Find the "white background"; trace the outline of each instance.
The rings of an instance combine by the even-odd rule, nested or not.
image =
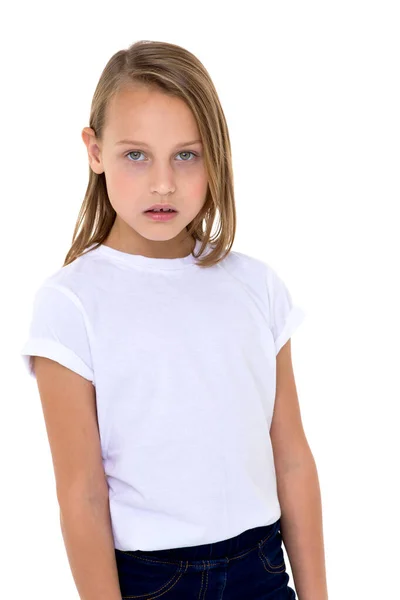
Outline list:
[[[2,284],[1,523],[3,553],[0,596],[9,598],[78,599],[62,539],[51,456],[35,380],[28,376],[19,353],[27,335],[33,294],[41,281],[61,266],[72,241],[72,233],[87,184],[88,161],[80,130],[87,125],[92,94],[105,64],[115,52],[141,39],[172,42],[187,48],[201,60],[215,83],[228,123],[232,144],[238,226],[233,249],[267,260],[285,280],[295,302],[305,310],[307,317],[292,338],[292,356],[305,432],[317,463],[322,496],[329,600],[398,598],[399,530],[399,328],[399,160],[400,154],[399,3],[386,1],[220,2],[114,2],[71,3],[21,2],[1,8],[1,214],[2,218],[1,259]],[[285,551],[291,586],[293,580]]]

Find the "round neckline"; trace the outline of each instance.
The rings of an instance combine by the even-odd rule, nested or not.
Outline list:
[[[133,254],[121,251],[111,247],[102,244],[96,248],[93,244],[93,251],[100,255],[122,262],[128,266],[137,266],[145,268],[168,269],[179,269],[196,264],[196,257],[191,253],[183,257],[173,258],[160,258],[150,257],[139,254]],[[201,240],[196,240],[193,252],[197,253],[199,251],[201,244]]]

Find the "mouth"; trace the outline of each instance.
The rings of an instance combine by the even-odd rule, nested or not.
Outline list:
[[[172,219],[176,216],[177,216],[178,212],[173,210],[160,211],[152,210],[146,210],[148,211],[144,211],[144,214],[153,221],[160,222],[168,221]]]
[[[158,213],[166,213],[177,212],[176,210],[172,209],[149,209],[143,212],[149,213],[147,212]]]

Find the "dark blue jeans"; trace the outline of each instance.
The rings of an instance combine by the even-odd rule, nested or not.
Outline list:
[[[129,551],[115,550],[121,594],[123,599],[133,598],[143,600],[170,600],[296,600],[296,595],[293,589],[288,586],[289,576],[286,571],[280,528],[280,519],[273,524],[249,529],[232,538],[204,545],[151,551]]]

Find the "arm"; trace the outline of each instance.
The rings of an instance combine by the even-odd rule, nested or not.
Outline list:
[[[281,534],[288,555],[299,600],[328,600],[324,550],[321,498],[317,470],[313,456],[307,442],[302,425],[300,411],[291,359],[290,338],[277,355],[277,383],[274,413],[270,433],[273,449],[279,500],[281,507]]]
[[[108,487],[103,468],[96,410],[95,390],[91,382],[71,370],[48,358],[35,356],[34,360],[35,370],[55,472],[57,497],[60,508],[60,524],[73,577],[80,596],[81,600],[121,600],[121,595],[116,564],[109,506]]]
[[[82,496],[75,500],[62,506],[60,512],[60,520],[63,537],[72,574],[81,600],[121,600],[121,596],[114,552],[114,546],[110,518],[108,498],[97,502],[86,501]]]

